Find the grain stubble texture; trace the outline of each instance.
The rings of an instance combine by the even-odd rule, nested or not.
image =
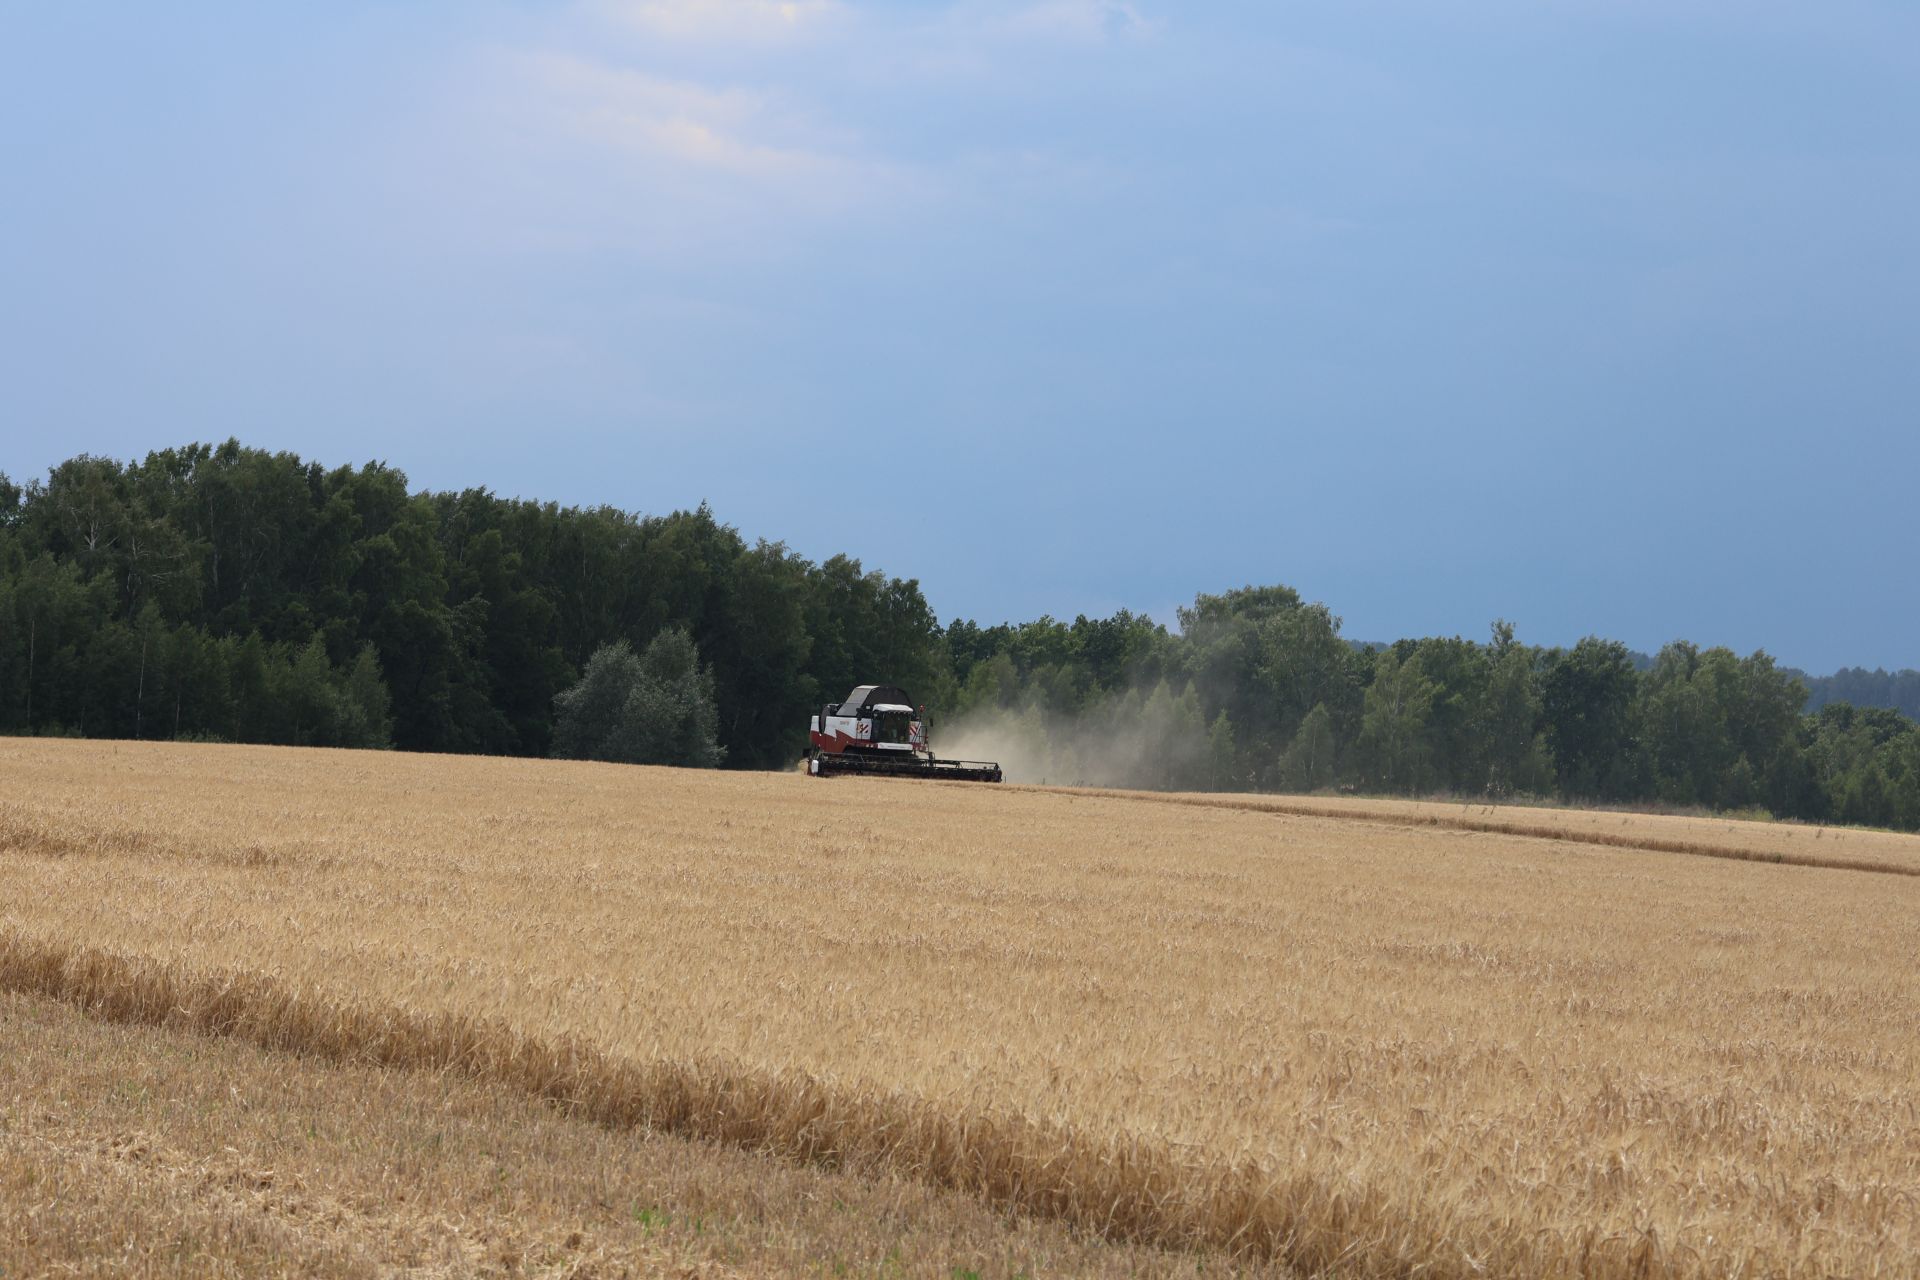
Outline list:
[[[1920,1159],[1913,1052],[1920,887],[1909,877],[1681,854],[1451,826],[986,788],[267,749],[0,743],[0,921],[9,983],[117,1016],[174,1023],[333,1056],[458,1070],[601,1118],[921,1180],[1117,1239],[1219,1251],[1346,1275],[1897,1274],[1914,1266]],[[1914,859],[1913,843],[1828,834],[1834,858]],[[1767,852],[1774,828],[1719,823],[1714,840]]]
[[[698,1142],[594,1124],[513,1090],[460,1073],[403,1071],[258,1048],[239,1038],[90,1018],[74,1004],[0,992],[0,1234],[0,1271],[9,1277],[64,1275],[133,1278],[293,1275],[339,1280],[378,1277],[717,1277],[809,1274],[902,1277],[1089,1275],[1175,1280],[1222,1261],[1078,1238],[1061,1225],[1010,1218],[984,1204],[900,1178],[867,1178]]]

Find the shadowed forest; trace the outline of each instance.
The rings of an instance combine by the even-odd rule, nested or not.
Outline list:
[[[780,769],[799,756],[809,713],[865,681],[903,684],[932,710],[935,748],[1001,751],[1027,780],[1170,789],[1440,793],[1747,810],[1814,821],[1920,829],[1920,725],[1899,709],[1920,705],[1920,674],[1850,671],[1812,681],[1755,654],[1672,643],[1646,665],[1621,644],[1592,637],[1569,649],[1530,647],[1503,621],[1483,640],[1430,638],[1359,647],[1342,638],[1338,616],[1281,585],[1198,596],[1173,629],[1133,614],[984,626],[958,619],[942,626],[915,580],[887,576],[843,555],[815,563],[774,542],[749,542],[706,509],[655,516],[500,498],[484,490],[412,493],[402,472],[380,464],[335,468],[230,442],[158,451],[133,464],[81,455],[22,487],[0,476],[0,733],[232,741],[514,755],[582,754],[559,721],[589,666],[629,664],[654,703],[697,703],[674,732],[653,735],[677,762]]]

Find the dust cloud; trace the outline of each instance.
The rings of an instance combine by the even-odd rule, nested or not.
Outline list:
[[[971,711],[930,729],[931,747],[940,758],[998,761],[1007,781],[1038,784],[1140,789],[1201,789],[1208,786],[1223,754],[1231,755],[1231,741],[1212,740],[1190,696],[1173,699],[1162,685],[1144,698],[1136,691],[1078,712],[1061,713],[1030,707],[1022,711],[994,708]]]

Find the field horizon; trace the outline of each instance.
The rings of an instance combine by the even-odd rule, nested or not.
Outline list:
[[[1294,797],[1175,795],[697,772],[577,763],[213,745],[5,740],[0,753],[0,990],[164,1036],[191,1033],[341,1070],[395,1069],[546,1107],[619,1141],[695,1141],[791,1168],[918,1187],[1028,1224],[941,1267],[1014,1275],[1020,1250],[1058,1270],[1134,1271],[1214,1264],[1345,1275],[1835,1275],[1908,1268],[1920,1244],[1910,1207],[1920,1192],[1913,1026],[1920,837],[1609,811]],[[792,1268],[795,1257],[737,1236],[704,1260]]]

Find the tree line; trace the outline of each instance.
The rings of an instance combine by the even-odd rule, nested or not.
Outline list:
[[[131,738],[200,738],[316,746],[391,746],[418,751],[542,755],[555,751],[556,697],[573,687],[599,648],[625,642],[639,655],[662,633],[678,628],[696,647],[715,714],[711,735],[729,766],[780,767],[798,756],[810,707],[884,670],[911,687],[935,687],[939,628],[916,582],[887,577],[841,555],[816,565],[775,542],[748,542],[705,508],[658,517],[501,498],[483,490],[410,493],[403,473],[381,464],[335,468],[230,442],[158,451],[135,463],[77,456],[23,487],[0,477],[0,732]]]
[[[1896,711],[1831,702],[1808,714],[1805,685],[1766,655],[1671,643],[1642,671],[1624,644],[1591,637],[1568,649],[1519,643],[1511,624],[1496,621],[1486,642],[1432,637],[1379,646],[1350,646],[1330,610],[1277,585],[1199,596],[1173,633],[1144,618],[1036,622],[983,629],[958,622],[944,632],[958,682],[956,707],[988,739],[1007,741],[1051,781],[1175,789],[1312,791],[1339,787],[1367,792],[1557,799],[1769,812],[1775,816],[1920,830],[1920,725]]]
[[[1847,667],[1829,676],[1818,677],[1796,672],[1809,691],[1808,710],[1814,711],[1830,703],[1842,702],[1861,707],[1894,709],[1915,720],[1920,720],[1920,670],[1905,669],[1894,672],[1884,670]]]
[[[993,626],[937,621],[917,582],[867,570],[846,555],[815,563],[772,541],[748,541],[704,508],[658,516],[501,498],[485,490],[410,492],[404,474],[380,463],[336,468],[231,442],[158,451],[133,464],[81,455],[22,487],[0,476],[0,733],[215,740],[784,767],[800,753],[808,714],[862,682],[900,683],[934,710],[936,748],[946,731],[1004,745],[1050,781],[1170,788],[1379,791],[1667,803],[1920,830],[1920,726],[1899,713],[1830,699],[1809,715],[1807,686],[1766,656],[1671,644],[1643,671],[1622,644],[1590,638],[1567,650],[1526,646],[1501,622],[1484,642],[1434,638],[1356,647],[1327,608],[1278,585],[1198,597],[1173,630],[1134,614]]]

